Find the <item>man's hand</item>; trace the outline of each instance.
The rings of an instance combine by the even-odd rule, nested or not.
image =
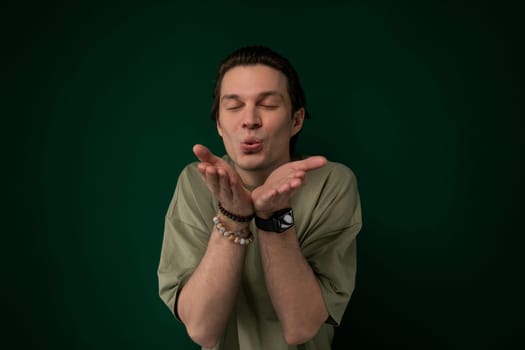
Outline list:
[[[254,190],[251,195],[255,211],[260,218],[268,218],[276,211],[290,206],[290,199],[294,191],[303,185],[305,178],[307,172],[321,167],[325,165],[327,161],[323,156],[313,156],[303,160],[286,163],[272,172],[266,180],[264,184]]]
[[[200,172],[210,191],[218,202],[219,201],[226,210],[241,216],[251,216],[254,212],[251,196],[250,192],[245,188],[239,176],[229,163],[223,159],[214,155],[209,149],[202,145],[198,144],[193,147],[193,151],[196,156],[201,162],[198,166]]]

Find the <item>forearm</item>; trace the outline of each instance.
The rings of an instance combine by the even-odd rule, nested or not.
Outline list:
[[[295,344],[306,342],[316,334],[319,328],[328,318],[328,312],[326,308],[319,284],[311,268],[302,254],[297,238],[295,227],[292,228],[281,234],[260,231],[258,236],[266,283],[276,313],[281,323],[284,335],[288,343]]]
[[[247,247],[232,242],[218,233],[214,226],[205,254],[191,277],[180,292],[177,307],[178,313],[191,338],[200,345],[206,347],[213,347],[221,336],[234,306],[241,278]],[[234,228],[227,227],[233,231]]]

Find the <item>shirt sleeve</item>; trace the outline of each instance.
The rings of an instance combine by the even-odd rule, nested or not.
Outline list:
[[[158,272],[159,293],[160,297],[175,316],[179,318],[176,311],[176,302],[181,289],[190,277],[202,258],[206,249],[212,227],[212,219],[215,211],[212,196],[203,181],[194,163],[186,167],[180,174],[174,194],[165,217],[165,225]]]
[[[355,286],[356,268],[356,237],[362,227],[361,210],[360,200],[355,176],[349,168],[341,164],[335,164],[327,175],[316,182],[317,188],[309,193],[315,193],[316,198],[309,198],[311,205],[309,213],[303,213],[306,217],[303,232],[299,237],[303,254],[317,276],[329,315],[328,324],[339,325]]]

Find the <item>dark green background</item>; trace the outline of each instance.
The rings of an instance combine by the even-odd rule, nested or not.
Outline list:
[[[321,154],[350,166],[356,173],[362,198],[364,226],[359,238],[359,267],[356,290],[335,341],[335,349],[510,349],[523,339],[522,204],[521,156],[523,84],[521,78],[523,13],[515,2],[371,1],[344,5],[337,1],[283,5],[276,1],[261,2],[233,1],[226,4],[198,1],[95,4],[87,1],[35,2],[21,1],[2,6],[1,20],[3,56],[2,152],[4,156],[3,234],[6,243],[2,245],[3,299],[8,338],[17,348],[68,349],[193,349],[183,329],[158,298],[156,272],[163,230],[163,218],[181,168],[194,159],[191,150],[193,143],[204,143],[218,153],[224,152],[209,115],[213,82],[219,61],[232,50],[244,44],[266,44],[291,59],[303,80],[313,119],[306,122],[299,146],[304,153]]]

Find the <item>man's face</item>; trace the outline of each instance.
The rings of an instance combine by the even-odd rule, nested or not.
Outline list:
[[[291,102],[287,89],[287,78],[279,71],[265,65],[236,66],[225,74],[221,83],[219,114],[217,122],[218,131],[223,140],[227,152],[235,164],[237,169],[249,172],[260,171],[267,173],[290,160],[289,149],[289,139],[301,129],[304,116],[304,109],[298,110],[292,118]]]

